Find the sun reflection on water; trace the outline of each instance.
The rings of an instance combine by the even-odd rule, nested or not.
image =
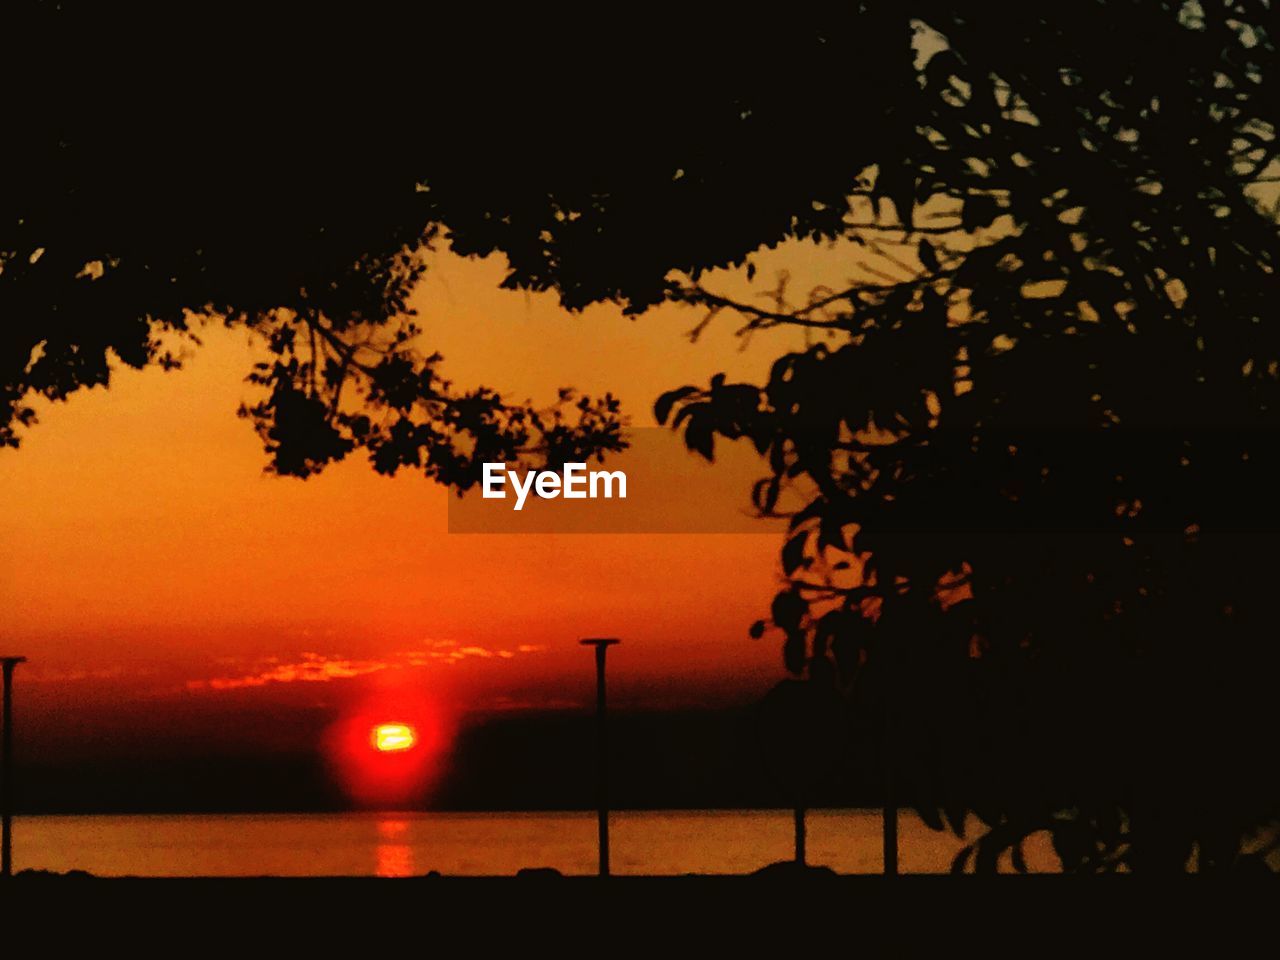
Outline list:
[[[375,851],[375,875],[379,877],[406,877],[414,875],[413,851],[408,842],[408,823],[405,819],[383,818],[377,821],[376,827],[378,842]]]

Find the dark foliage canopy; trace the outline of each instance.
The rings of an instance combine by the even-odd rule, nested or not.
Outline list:
[[[11,123],[0,212],[0,337],[0,443],[16,443],[34,395],[56,398],[108,381],[111,354],[127,365],[173,364],[165,334],[190,331],[194,314],[261,331],[272,355],[251,375],[262,397],[246,407],[278,472],[304,476],[362,447],[383,472],[411,465],[460,488],[476,481],[479,462],[533,450],[553,457],[616,446],[618,411],[613,398],[572,398],[547,411],[510,403],[487,388],[461,388],[438,375],[439,357],[417,355],[408,294],[422,269],[421,250],[445,227],[460,254],[506,254],[511,287],[556,291],[569,308],[615,299],[637,312],[665,297],[667,272],[737,262],[752,248],[788,235],[836,231],[851,166],[845,155],[769,148],[781,130],[805,131],[827,121],[843,76],[875,78],[878,59],[849,68],[849,53],[810,24],[779,30],[690,24],[682,31],[648,18],[585,38],[550,20],[466,23],[402,11],[312,25],[213,7],[136,23],[149,42],[120,42],[120,20],[93,5],[37,5],[9,32],[24,37],[28,60],[11,66],[11,88],[29,91]],[[757,64],[782,54],[797,68],[760,73]],[[873,58],[886,60],[881,43],[863,43]]]
[[[746,329],[798,323],[821,338],[811,349],[779,358],[766,385],[725,383],[666,394],[656,412],[684,428],[690,448],[711,455],[715,437],[750,438],[773,466],[755,492],[760,510],[773,511],[788,484],[802,483],[813,499],[793,516],[781,563],[791,582],[752,633],[779,630],[790,670],[850,689],[924,817],[962,832],[970,810],[990,828],[955,863],[990,870],[1008,853],[1019,866],[1025,836],[1047,830],[1069,870],[1221,868],[1258,865],[1270,841],[1255,832],[1280,814],[1273,697],[1280,666],[1275,630],[1280,330],[1275,323],[1279,237],[1275,209],[1277,80],[1272,16],[1268,4],[1084,3],[1059,18],[1035,11],[937,14],[929,21],[947,41],[922,67],[918,92],[896,103],[917,125],[912,145],[868,176],[860,226],[846,221],[848,235],[879,253],[880,272],[796,306],[761,309],[689,285],[676,296],[745,317]]]

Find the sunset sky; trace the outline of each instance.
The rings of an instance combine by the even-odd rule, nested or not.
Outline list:
[[[753,699],[782,674],[776,642],[749,640],[746,626],[765,611],[778,581],[776,528],[757,534],[465,535],[446,532],[447,492],[417,474],[381,478],[357,458],[305,481],[267,476],[257,436],[234,412],[253,389],[243,379],[256,355],[248,335],[210,324],[181,372],[120,370],[111,385],[43,408],[19,450],[0,452],[0,647],[31,658],[17,676],[22,731],[45,757],[179,738],[212,743],[249,736],[234,720],[246,709],[286,718],[291,710],[375,702],[383,690],[413,689],[462,724],[469,714],[523,708],[571,708],[591,703],[590,657],[576,642],[585,635],[615,635],[625,641],[611,656],[612,691],[619,705],[647,709],[713,706]],[[665,388],[706,381],[716,371],[760,380],[787,341],[758,339],[744,352],[727,317],[692,345],[684,335],[701,316],[685,307],[663,307],[634,320],[608,305],[569,315],[550,296],[501,291],[502,262],[465,260],[443,250],[430,254],[428,275],[415,297],[428,348],[444,353],[446,374],[462,385],[490,384],[516,399],[551,400],[558,385],[618,394],[635,425],[652,424],[652,402]],[[743,486],[733,510],[747,509],[749,489]],[[690,471],[715,469],[689,460]]]

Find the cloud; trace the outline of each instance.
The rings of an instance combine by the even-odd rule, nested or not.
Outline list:
[[[540,652],[545,648],[526,645],[522,645],[513,650],[502,648],[494,649],[477,645],[460,646],[456,641],[439,640],[429,642],[426,649],[407,652],[401,655],[410,666],[426,666],[436,663],[454,664],[467,659],[478,659],[487,660],[496,659],[507,660],[514,659],[517,655]]]
[[[223,690],[262,686],[272,683],[320,682],[357,677],[391,668],[395,664],[384,660],[355,660],[309,652],[301,654],[301,659],[291,662],[280,662],[277,657],[264,659],[257,671],[237,676],[226,676],[190,681],[186,684],[188,689],[200,689]]]
[[[391,669],[420,668],[441,664],[452,665],[467,659],[492,660],[510,660],[546,649],[540,646],[522,645],[514,651],[505,648],[493,649],[477,645],[460,646],[453,640],[428,641],[424,648],[400,652],[383,659],[352,659],[344,656],[305,652],[297,660],[285,661],[277,657],[263,658],[243,667],[241,673],[187,681],[186,688],[190,690],[228,690],[263,686],[274,683],[321,682],[349,679]],[[231,665],[223,660],[218,662],[224,666]]]
[[[107,680],[120,678],[126,675],[135,676],[147,675],[152,671],[127,670],[121,667],[99,669],[85,669],[64,671],[50,670],[27,670],[22,676],[22,682],[43,683],[60,683],[90,680]]]

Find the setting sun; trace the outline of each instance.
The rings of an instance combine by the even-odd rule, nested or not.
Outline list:
[[[373,732],[373,743],[377,750],[383,752],[396,752],[410,749],[416,744],[416,737],[415,732],[411,726],[400,723],[389,723],[378,725]]]

